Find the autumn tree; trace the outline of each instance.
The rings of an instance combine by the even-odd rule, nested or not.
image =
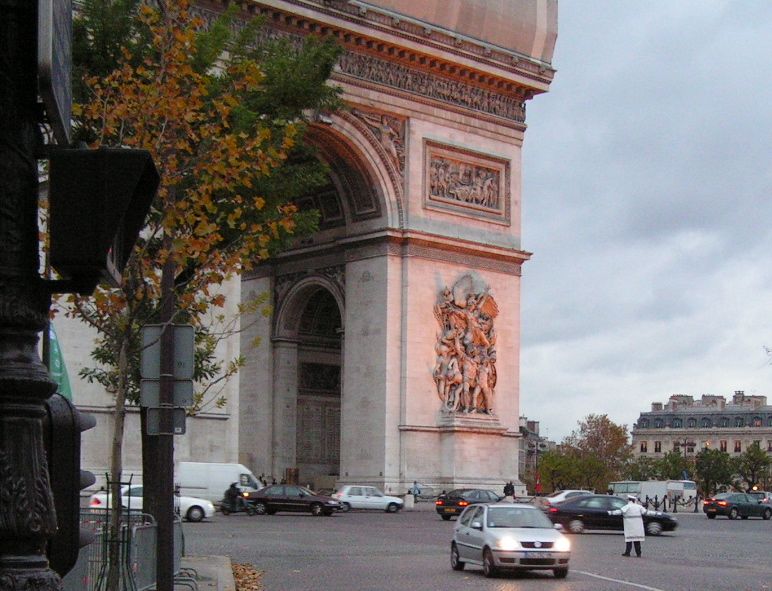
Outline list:
[[[625,466],[623,474],[624,479],[636,481],[649,480],[658,478],[658,468],[657,461],[651,457],[641,456],[637,458],[629,460]]]
[[[582,469],[588,476],[582,478],[584,487],[605,491],[609,482],[619,479],[623,473],[625,466],[632,454],[632,449],[628,441],[628,432],[626,426],[616,424],[605,415],[590,414],[585,419],[578,422],[578,428],[563,440],[562,447],[571,450],[577,461],[580,465],[584,464]]]
[[[747,491],[760,482],[767,473],[771,462],[767,452],[763,451],[758,443],[753,443],[744,453],[737,457],[735,462],[736,470],[741,479],[746,483]]]
[[[74,109],[77,136],[94,148],[104,146],[144,149],[151,153],[162,177],[159,191],[118,288],[98,287],[92,297],[71,296],[66,300],[67,313],[88,323],[99,332],[92,356],[98,365],[83,372],[86,378],[99,383],[116,399],[111,461],[112,497],[119,508],[125,404],[136,402],[141,327],[158,320],[161,298],[160,271],[169,260],[174,268],[175,322],[189,322],[197,327],[197,387],[226,379],[238,370],[241,360],[216,361],[210,321],[228,322],[223,313],[226,303],[222,284],[272,255],[299,232],[314,228],[314,213],[300,212],[291,200],[320,182],[325,173],[305,149],[297,155],[305,129],[304,112],[338,107],[338,91],[325,84],[340,51],[332,43],[312,39],[303,44],[263,40],[258,23],[239,21],[232,10],[208,29],[189,13],[188,1],[160,2],[150,6],[130,0],[87,0],[76,23],[75,62],[83,77]],[[295,169],[291,175],[280,170],[292,157]],[[284,186],[270,179],[273,174],[290,181]],[[116,511],[111,529],[116,533],[119,518]]]
[[[712,448],[705,448],[696,454],[695,461],[695,466],[696,478],[703,495],[708,496],[716,493],[721,485],[727,485],[731,483],[734,471],[733,467],[733,463],[728,453]]]
[[[663,480],[674,479],[679,480],[684,478],[684,473],[688,474],[693,470],[692,462],[677,450],[671,450],[657,460],[656,465],[658,477]]]

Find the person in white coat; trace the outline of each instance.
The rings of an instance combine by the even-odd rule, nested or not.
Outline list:
[[[625,552],[621,555],[629,557],[633,544],[637,557],[641,557],[641,543],[645,537],[643,520],[643,516],[647,513],[646,509],[637,503],[637,498],[633,495],[629,495],[627,504],[620,509],[608,511],[609,515],[620,515],[623,517],[624,533],[626,545]]]

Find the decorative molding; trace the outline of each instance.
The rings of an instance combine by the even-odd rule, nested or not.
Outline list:
[[[423,202],[425,208],[456,213],[480,219],[489,220],[509,225],[511,221],[510,166],[509,161],[456,147],[437,143],[424,139],[424,175]]]

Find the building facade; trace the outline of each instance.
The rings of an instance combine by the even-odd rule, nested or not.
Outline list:
[[[632,445],[637,456],[657,458],[671,451],[679,451],[687,456],[705,448],[719,449],[735,456],[745,452],[754,443],[772,455],[772,405],[768,405],[766,396],[747,395],[742,391],[735,391],[730,400],[718,395],[703,395],[697,400],[688,395],[672,395],[666,403],[654,402],[650,411],[641,413],[632,430]]]
[[[519,477],[519,411],[520,283],[522,265],[530,256],[521,243],[522,158],[527,100],[547,91],[555,73],[551,63],[557,32],[557,0],[516,0],[495,3],[484,0],[250,0],[241,4],[246,16],[263,16],[272,34],[296,41],[308,36],[333,36],[344,49],[330,82],[341,88],[346,110],[315,115],[306,138],[331,170],[328,185],[298,204],[321,212],[319,231],[236,282],[223,286],[231,306],[267,295],[274,312],[244,319],[241,335],[222,344],[220,353],[225,360],[242,354],[248,363],[222,394],[228,401],[188,419],[187,434],[175,438],[175,460],[243,462],[257,474],[298,480],[319,487],[348,482],[374,483],[389,492],[404,492],[414,480],[444,488],[465,485],[500,486]],[[86,467],[103,474],[108,464],[113,402],[95,385],[75,380],[75,403],[97,416],[97,427],[84,435]],[[72,377],[89,362],[91,341],[83,327],[60,317],[56,322]],[[138,412],[128,409],[124,459],[127,474],[141,472]],[[224,8],[221,2],[199,1],[194,12],[211,23]]]

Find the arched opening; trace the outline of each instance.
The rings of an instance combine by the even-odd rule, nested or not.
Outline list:
[[[297,411],[296,434],[296,462],[300,484],[312,483],[318,488],[324,487],[329,481],[334,481],[340,472],[341,404],[341,347],[342,333],[341,312],[334,296],[325,288],[319,287],[310,292],[300,315],[297,328]]]

